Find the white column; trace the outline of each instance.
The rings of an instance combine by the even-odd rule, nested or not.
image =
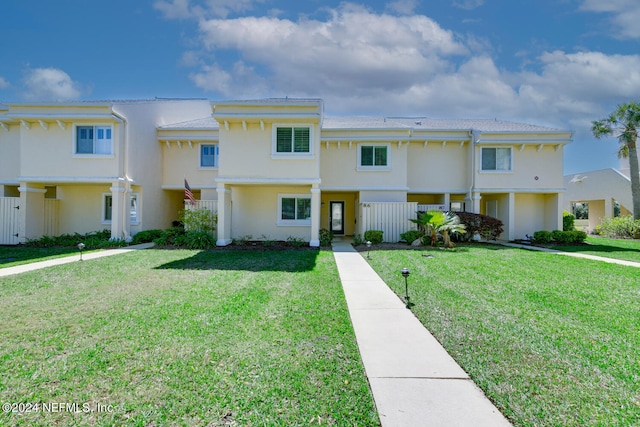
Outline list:
[[[444,198],[443,202],[444,202],[446,212],[451,210],[450,203],[450,193],[444,193]]]
[[[125,237],[125,221],[129,221],[129,216],[124,214],[126,205],[125,196],[125,187],[123,182],[119,181],[115,181],[110,188],[112,195],[111,233],[111,240],[124,239]]]
[[[311,247],[319,247],[320,245],[319,235],[321,214],[321,192],[318,184],[313,184],[311,191],[311,232],[310,243],[309,243]]]
[[[44,196],[46,191],[42,185],[39,185],[22,182],[18,190],[20,193],[19,216],[19,236],[20,242],[24,243],[28,239],[34,239],[42,237],[44,233]]]
[[[481,198],[480,193],[474,192],[472,196],[472,211],[470,212],[478,214],[481,212],[480,205]]]
[[[218,197],[217,204],[218,215],[217,234],[216,246],[227,246],[232,242],[231,235],[231,192],[224,183],[219,183],[217,187],[217,193]]]
[[[515,193],[511,192],[508,195],[508,215],[507,236],[507,240],[515,240]]]

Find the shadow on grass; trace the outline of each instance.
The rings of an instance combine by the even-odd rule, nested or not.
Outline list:
[[[594,253],[592,252],[607,253],[626,252],[639,253],[640,251],[639,249],[621,247],[619,246],[604,245],[598,244],[584,244],[586,245],[573,246],[569,245],[565,246],[560,245],[548,246],[551,249],[568,252],[587,252]]]
[[[14,246],[0,246],[0,268],[20,264],[35,262],[48,258],[69,255],[78,254],[78,248],[67,248],[63,247],[47,248],[39,248],[20,245],[16,245]]]
[[[170,262],[156,267],[156,269],[201,270],[227,270],[259,272],[264,271],[295,272],[312,271],[315,267],[320,250],[267,250],[261,251],[230,250],[226,251],[201,251],[188,258]]]

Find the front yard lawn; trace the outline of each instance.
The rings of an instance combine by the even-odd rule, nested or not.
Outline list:
[[[569,252],[578,252],[598,256],[636,262],[640,262],[640,240],[634,239],[615,239],[589,236],[586,241],[586,245],[575,245],[577,246],[566,245],[548,246],[552,249]]]
[[[149,426],[182,425],[218,426],[315,425],[363,426],[380,425],[361,361],[331,251],[223,251],[147,250],[49,268],[0,279],[0,403],[36,403],[72,405],[61,411],[59,405],[30,413],[0,412],[0,425],[48,425]]]
[[[640,426],[640,269],[538,252],[495,246],[469,245],[450,250],[372,250],[370,263],[398,295],[404,296],[405,286],[400,272],[403,267],[410,268],[409,291],[414,306],[412,310],[505,415],[517,426]]]

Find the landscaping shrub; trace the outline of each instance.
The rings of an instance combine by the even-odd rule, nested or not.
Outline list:
[[[563,231],[571,231],[575,230],[575,216],[566,210],[564,210],[563,213]]]
[[[151,230],[146,230],[138,232],[134,235],[131,243],[136,244],[152,242],[156,239],[162,236],[162,230],[153,229]]]
[[[596,234],[614,238],[633,238],[637,239],[640,238],[640,220],[633,220],[633,216],[629,216],[613,217],[614,218],[608,217],[603,219],[601,223],[596,227],[595,232]]]
[[[466,212],[456,212],[461,224],[465,225],[466,229],[466,233],[461,233],[457,235],[463,240],[471,240],[476,233],[486,240],[496,240],[503,231],[503,223],[498,219],[485,215]]]
[[[358,234],[355,234],[353,237],[353,245],[357,246],[361,245],[366,241],[364,240],[363,240],[362,236]]]
[[[405,232],[400,234],[401,239],[410,244],[416,240],[422,238],[424,235],[424,233],[418,230],[409,230]]]
[[[290,236],[289,236],[286,241],[293,247],[298,248],[308,243],[303,239],[298,237]]]
[[[583,231],[577,230],[571,230],[573,231],[568,231],[572,236],[571,242],[578,243],[582,243],[586,240],[587,236],[587,233]]]
[[[186,209],[181,212],[180,217],[181,221],[184,225],[185,230],[194,231],[201,231],[210,232],[216,230],[217,222],[217,214],[205,208],[198,209]]]
[[[175,245],[180,246],[180,242],[181,238],[185,235],[185,231],[183,227],[173,227],[163,231],[160,237],[156,238],[153,242],[158,246],[170,246]]]
[[[548,231],[542,230],[534,232],[534,239],[535,243],[544,244],[550,243],[552,240],[552,233]]]
[[[57,236],[44,236],[40,238],[27,240],[26,245],[33,247],[76,247],[80,242],[84,243],[87,250],[94,249],[125,246],[128,244],[122,239],[110,240],[111,234],[110,230],[105,229],[101,231],[96,231],[83,234],[76,233],[72,234],[64,234]]]
[[[323,246],[330,246],[333,238],[333,232],[328,229],[324,228],[319,230],[320,245]]]
[[[367,230],[364,235],[364,242],[369,241],[373,244],[379,244],[383,242],[383,231],[381,230]]]
[[[551,233],[551,239],[559,243],[566,243],[566,237],[561,230],[553,230]]]
[[[176,239],[176,243],[180,246],[184,246],[190,249],[208,249],[216,246],[216,242],[212,234],[206,231],[188,231],[182,236],[178,239]]]

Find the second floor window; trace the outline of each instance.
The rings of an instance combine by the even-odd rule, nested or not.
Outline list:
[[[484,147],[482,150],[482,171],[511,171],[511,147],[501,148],[494,148]]]
[[[109,155],[113,154],[113,131],[111,126],[76,126],[76,145],[75,154],[90,154]]]
[[[358,160],[357,169],[363,171],[371,170],[372,171],[381,170],[386,171],[390,170],[390,144],[360,144],[358,151]]]
[[[276,153],[310,153],[311,149],[310,131],[310,127],[278,127],[276,131]]]
[[[200,167],[207,168],[218,168],[219,148],[218,144],[207,145],[200,145]]]

